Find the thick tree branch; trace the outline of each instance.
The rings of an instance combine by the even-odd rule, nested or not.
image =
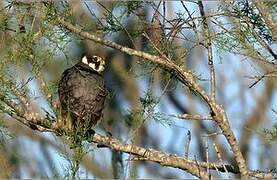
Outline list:
[[[240,171],[235,167],[231,165],[219,163],[210,163],[187,159],[187,158],[171,154],[166,153],[153,149],[148,149],[144,148],[131,144],[126,144],[113,137],[107,136],[103,136],[96,133],[87,139],[89,142],[93,142],[99,145],[110,148],[111,150],[120,151],[134,155],[138,156],[138,160],[142,160],[153,161],[158,163],[164,166],[168,166],[177,168],[188,171],[193,175],[205,179],[209,178],[207,172],[206,174],[205,168],[209,167],[210,169],[225,172],[227,168],[227,171],[236,174],[240,174]],[[29,123],[24,123],[20,120],[14,117],[13,118],[23,124],[32,129],[33,126],[35,125],[39,127],[43,123],[38,120],[35,120],[31,117],[26,116],[27,119],[24,118],[24,122],[28,122]],[[59,136],[61,132],[66,131],[62,127],[58,127],[53,124],[48,126],[44,125],[45,129],[43,128],[38,128],[37,131],[43,132],[47,129]],[[272,178],[274,177],[272,172],[253,171],[249,171],[249,175],[253,177],[260,178]]]
[[[178,168],[184,170],[188,170],[194,175],[198,177],[205,178],[207,174],[204,168],[210,167],[210,169],[217,170],[223,172],[227,169],[230,173],[240,174],[239,170],[231,165],[219,163],[209,163],[191,160],[185,158],[177,155],[169,154],[159,151],[152,149],[147,149],[137,146],[130,144],[125,144],[116,139],[112,137],[108,137],[97,134],[95,134],[91,137],[91,141],[108,147],[114,150],[132,154],[138,156],[137,160],[142,160],[153,161],[158,163],[164,166],[168,166]],[[249,171],[249,175],[254,177],[261,178],[272,178],[273,176],[272,172],[267,172],[269,173],[263,172]],[[199,169],[201,169],[200,176],[199,175]]]
[[[113,150],[125,152],[134,155],[144,158],[149,161],[153,161],[158,163],[164,166],[168,166],[178,168],[184,170],[186,170],[191,173],[191,174],[200,178],[207,179],[209,178],[207,174],[203,168],[198,166],[196,163],[192,163],[191,161],[179,156],[171,154],[163,153],[163,152],[152,149],[147,149],[131,144],[124,144],[122,143],[118,140],[114,138],[103,136],[98,134],[94,134],[91,138],[92,142],[94,142],[108,147]]]

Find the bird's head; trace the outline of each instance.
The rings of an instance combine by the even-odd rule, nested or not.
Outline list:
[[[81,62],[86,65],[93,69],[93,70],[99,72],[97,73],[101,73],[105,68],[105,60],[101,57],[93,55],[94,56],[83,56]]]

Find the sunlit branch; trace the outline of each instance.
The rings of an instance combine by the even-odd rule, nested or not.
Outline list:
[[[180,119],[191,120],[213,120],[213,117],[209,115],[205,116],[199,115],[183,114],[173,114],[169,116],[175,117]]]
[[[91,139],[92,141],[101,145],[104,145],[114,150],[120,151],[132,154],[132,155],[136,155],[145,159],[149,161],[153,161],[158,163],[164,166],[168,166],[178,168],[185,170],[187,170],[192,174],[198,177],[205,178],[203,179],[208,179],[208,175],[202,167],[200,167],[200,172],[196,164],[193,164],[186,159],[182,157],[180,157],[176,155],[164,153],[163,152],[152,149],[147,149],[131,144],[124,144],[122,143],[118,140],[114,138],[102,136],[98,134],[94,134],[94,135]]]

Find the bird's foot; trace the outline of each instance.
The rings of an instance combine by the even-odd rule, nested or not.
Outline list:
[[[111,132],[108,131],[106,134],[106,135],[108,138],[112,138],[113,137]],[[97,147],[100,148],[107,148],[108,146],[102,144],[98,144]]]

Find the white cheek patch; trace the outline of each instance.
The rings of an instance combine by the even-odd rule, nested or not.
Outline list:
[[[82,59],[82,63],[87,64],[88,64],[88,60],[86,56],[85,55]]]
[[[104,70],[104,66],[102,65],[100,65],[97,69],[94,63],[89,63],[89,65],[88,63],[89,67],[96,71],[100,73],[101,72]]]
[[[98,72],[102,72],[104,70],[104,66],[102,65],[101,64],[98,70]]]
[[[97,71],[97,70],[94,63],[90,63],[88,64],[89,66],[90,67],[96,71]]]

